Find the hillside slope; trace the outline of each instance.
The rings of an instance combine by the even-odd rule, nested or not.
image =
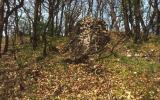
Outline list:
[[[102,52],[100,56],[95,55],[94,58],[95,59],[93,64],[72,64],[74,63],[69,64],[63,61],[67,58],[67,54],[55,53],[50,50],[49,54],[45,59],[41,55],[42,47],[35,51],[31,51],[31,45],[27,44],[16,47],[16,60],[12,53],[5,54],[0,61],[0,99],[20,99],[25,100],[29,99],[33,100],[46,99],[52,100],[53,99],[94,99],[117,100],[160,100],[160,37],[152,37],[148,42],[140,44],[134,44],[131,42],[124,41],[116,46],[112,53],[107,50],[111,49],[116,42],[113,40],[111,44]],[[54,41],[48,46],[57,46],[58,49],[65,43],[66,39],[62,38],[55,39],[51,38],[50,41]]]

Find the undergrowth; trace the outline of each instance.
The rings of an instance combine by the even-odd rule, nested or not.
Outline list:
[[[14,98],[28,99],[32,100],[39,99],[102,99],[111,100],[115,99],[122,100],[159,100],[160,90],[159,81],[160,71],[160,63],[157,59],[160,50],[160,46],[156,44],[158,44],[160,39],[155,38],[150,40],[146,43],[139,44],[139,45],[132,43],[124,43],[119,50],[115,50],[111,55],[99,60],[93,63],[100,66],[97,70],[101,70],[101,66],[104,70],[102,75],[98,75],[91,71],[86,71],[86,67],[95,66],[93,65],[87,66],[84,64],[67,64],[62,61],[67,58],[65,55],[48,52],[48,55],[45,59],[42,55],[42,46],[39,46],[37,50],[33,51],[31,45],[27,44],[16,47],[16,60],[12,59],[12,57],[9,57],[4,60],[2,59],[0,62],[1,69],[0,71],[4,73],[1,75],[0,81],[2,84],[0,90],[0,97],[13,99]],[[49,38],[49,42],[48,47],[53,46],[57,47],[58,46],[66,43],[67,38],[57,38]],[[7,66],[11,69],[7,71],[2,69]],[[6,80],[12,81],[16,84],[11,84],[6,82]],[[105,56],[110,54],[104,52],[102,55]],[[17,68],[18,65],[18,70],[12,70],[13,67]],[[10,88],[7,88],[7,84],[11,86]],[[10,92],[15,92],[11,95]],[[20,91],[20,97],[18,94]],[[129,56],[127,55],[129,51]],[[150,53],[150,57],[148,53]]]

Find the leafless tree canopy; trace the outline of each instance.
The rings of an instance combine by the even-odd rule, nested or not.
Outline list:
[[[74,30],[74,27],[78,21],[84,17],[89,16],[96,18],[103,19],[107,24],[106,28],[110,31],[125,32],[127,37],[134,38],[134,43],[137,43],[148,40],[148,35],[153,34],[160,35],[160,26],[159,28],[160,22],[160,0],[134,0],[136,1],[130,0],[1,0],[0,3],[0,43],[2,46],[2,37],[5,36],[5,43],[4,47],[0,46],[1,52],[0,54],[4,53],[8,51],[9,39],[10,35],[14,36],[13,43],[14,44],[16,43],[18,35],[19,35],[19,31],[23,31],[23,33],[30,35],[30,41],[32,44],[34,51],[38,45],[38,41],[43,41],[45,46],[47,42],[47,35],[54,36],[68,36],[68,34]],[[21,43],[23,43],[23,35],[20,36]]]

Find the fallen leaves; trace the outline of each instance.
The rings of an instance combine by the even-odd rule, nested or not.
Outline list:
[[[38,61],[36,59],[41,56],[40,51],[28,52],[27,48],[19,48],[23,50],[17,53],[18,60],[21,61],[22,65],[25,65],[25,67],[18,66],[16,61],[10,56],[5,56],[0,62],[0,97],[6,99],[20,99],[24,100],[31,99],[43,99],[41,100],[48,99],[48,100],[55,99],[96,99],[109,100],[118,99],[133,100],[152,99],[159,100],[160,90],[160,82],[159,63],[152,59],[150,62],[141,56],[147,53],[146,51],[138,50],[134,51],[131,47],[128,52],[133,56],[127,58],[126,51],[126,47],[124,47],[122,51],[115,52],[115,56],[111,56],[107,58],[102,59],[102,61],[95,61],[94,64],[70,64],[62,62],[67,56],[56,54],[52,55]],[[154,51],[155,46],[150,45],[150,47],[154,47],[151,54],[157,54],[158,51]],[[146,46],[144,50],[149,50]],[[158,50],[158,47],[155,49]]]

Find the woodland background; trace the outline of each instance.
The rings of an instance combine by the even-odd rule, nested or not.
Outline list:
[[[112,100],[160,100],[160,45],[160,0],[0,0],[0,99],[12,98],[33,99],[47,99],[45,98],[54,99],[76,99],[78,98],[83,99],[98,98]],[[104,20],[106,23],[106,28],[111,35],[110,49],[114,48],[111,53],[104,49],[107,51],[102,53],[103,57],[98,58],[95,62],[96,67],[86,67],[85,64],[69,64],[65,62],[66,56],[58,52],[60,51],[68,42],[75,28],[77,22],[87,16],[91,16],[95,18]],[[121,37],[125,38],[124,41],[119,41]],[[97,74],[98,70],[103,71]],[[88,66],[93,66],[95,65],[86,65]]]

